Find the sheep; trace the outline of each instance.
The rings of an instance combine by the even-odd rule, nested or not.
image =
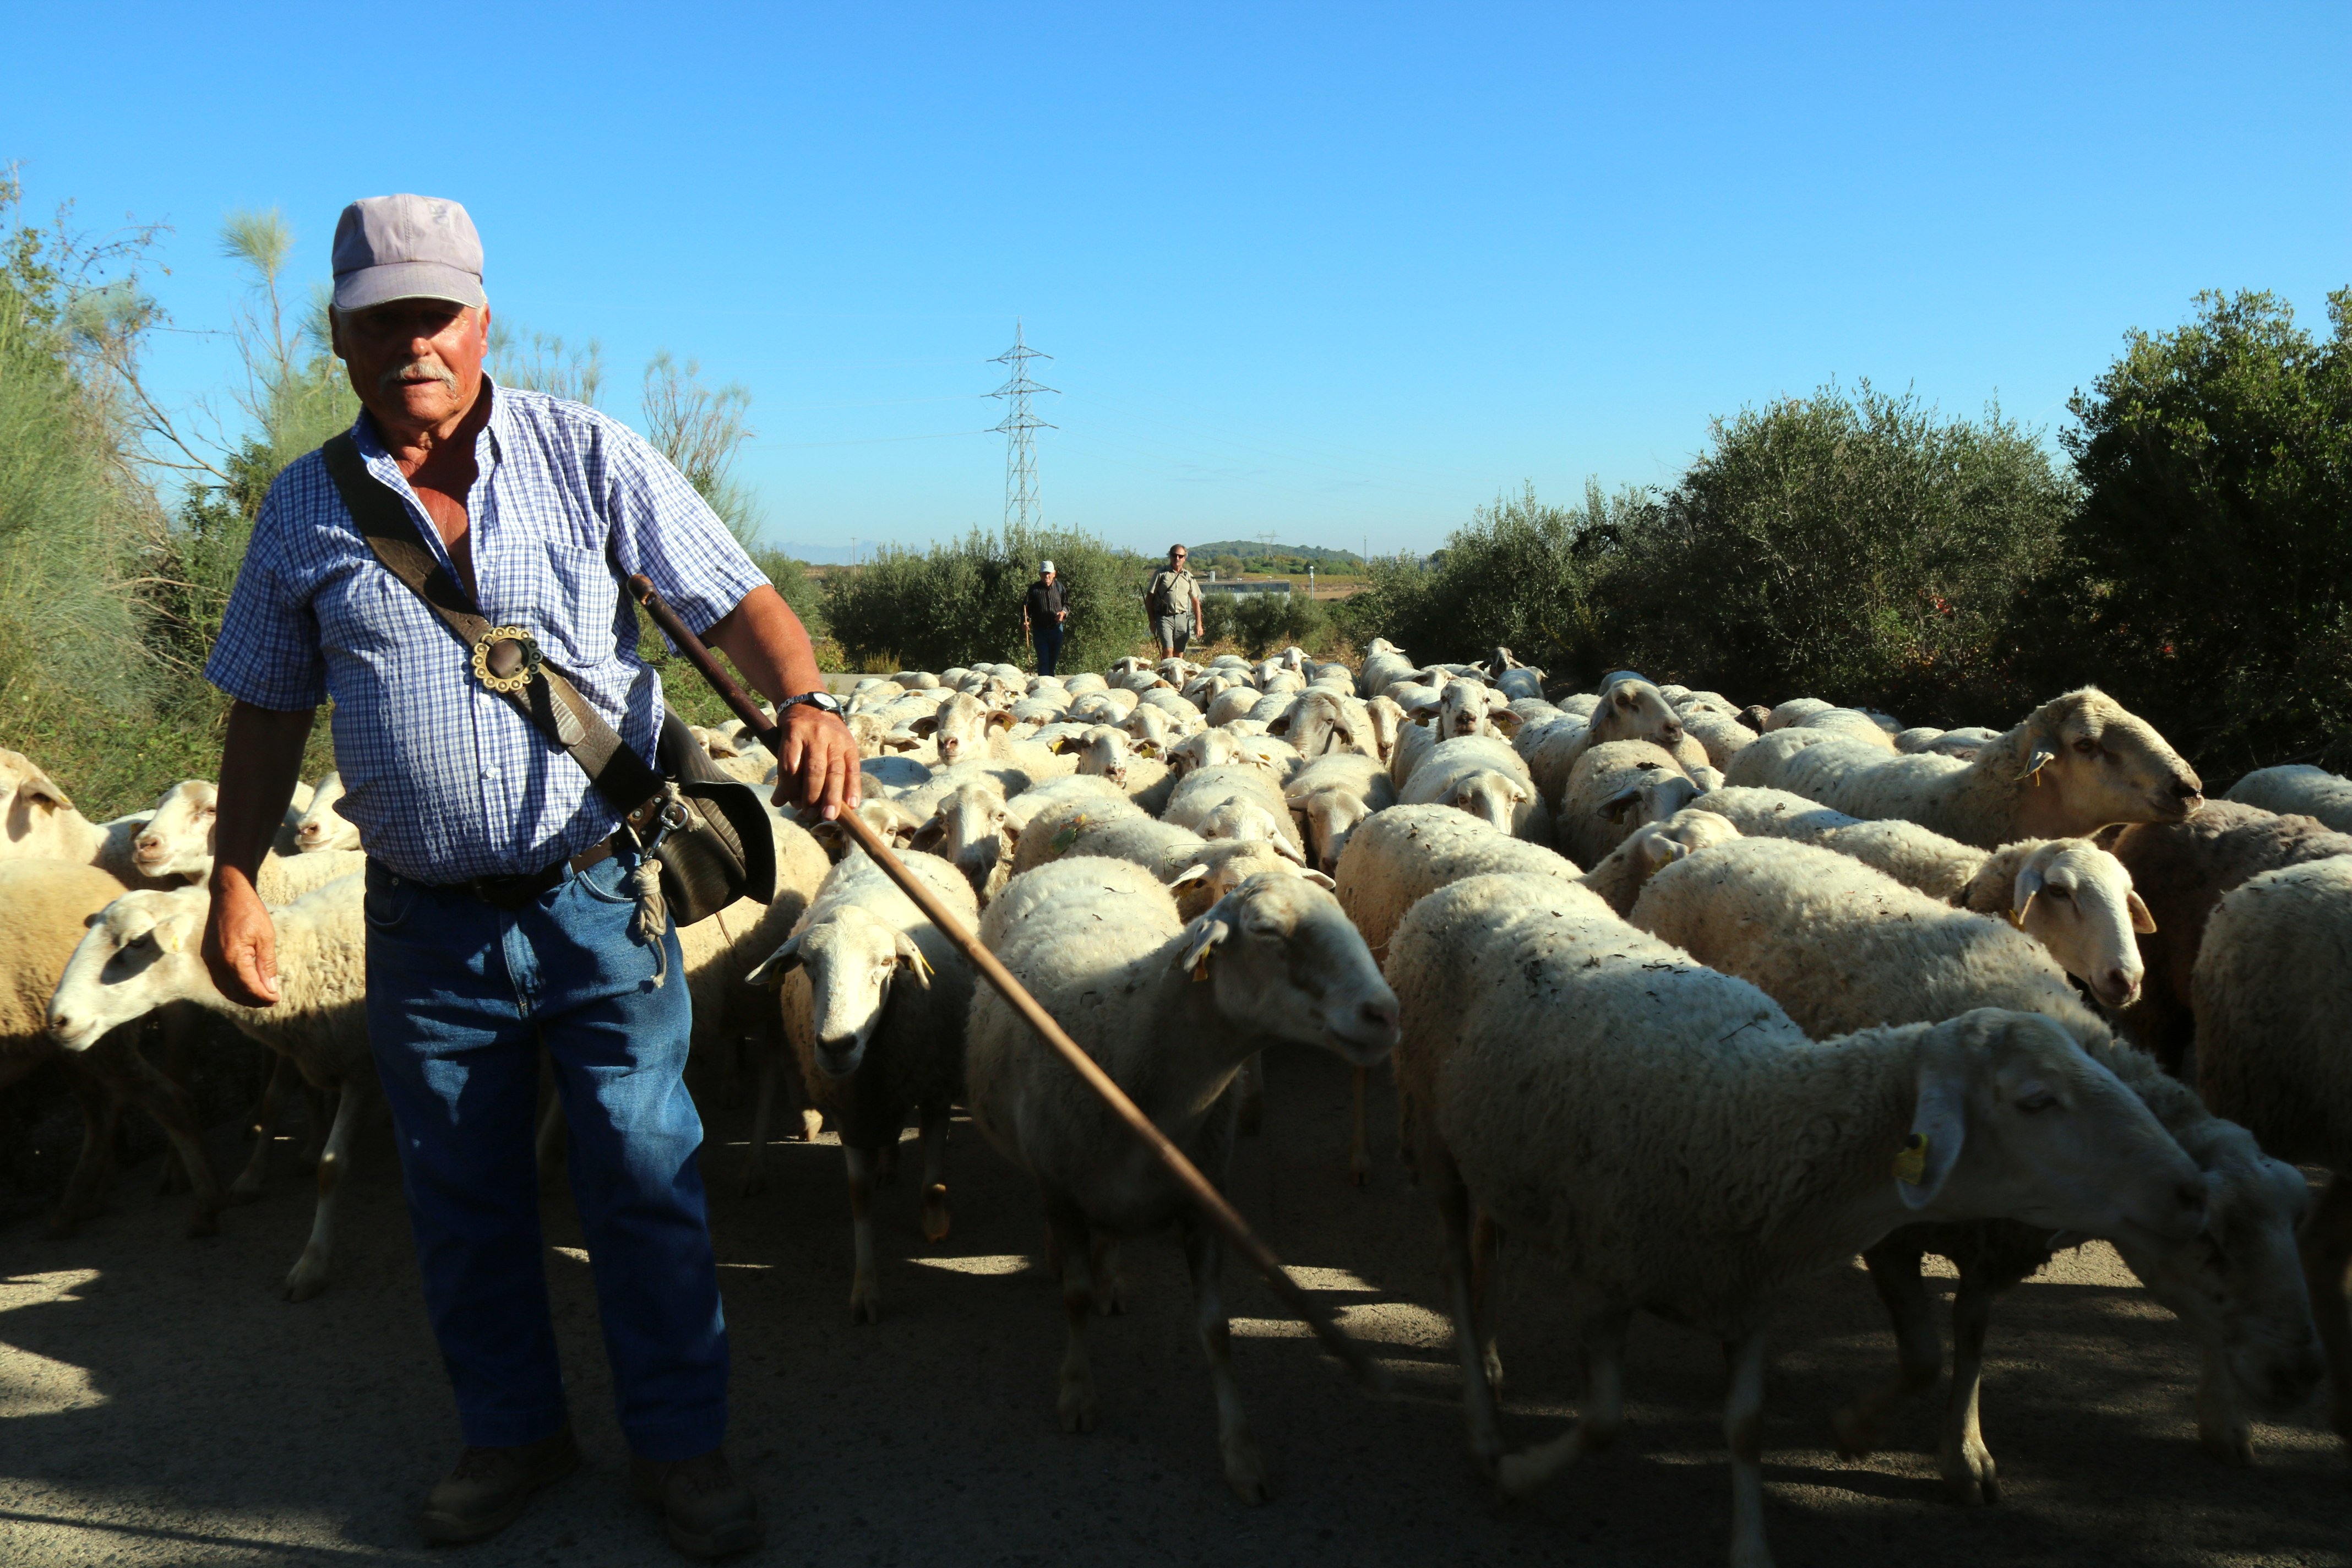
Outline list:
[[[1504,742],[1490,736],[1472,735],[1441,742],[1422,757],[1396,795],[1400,804],[1444,804],[1481,817],[1501,831],[1539,844],[1550,844],[1554,834],[1549,811],[1536,793],[1525,763]]]
[[[1432,731],[1440,740],[1488,733],[1500,730],[1507,740],[1518,728],[1517,716],[1509,712],[1507,700],[1500,692],[1472,679],[1449,681],[1433,702],[1412,710],[1415,721],[1427,720]]]
[[[910,848],[945,859],[960,872],[982,905],[992,898],[1011,874],[1012,851],[1017,845],[1021,828],[1013,821],[1005,791],[994,778],[978,777],[960,784],[936,797],[931,816],[915,834]]]
[[[870,1209],[877,1161],[897,1145],[909,1110],[919,1110],[923,1165],[921,1222],[927,1240],[942,1241],[950,1228],[944,1162],[951,1101],[961,1092],[963,1026],[973,990],[971,968],[949,941],[861,849],[835,865],[782,942],[744,976],[749,985],[778,989],[782,1020],[812,1105],[830,1114],[840,1134],[849,1188],[855,1261],[849,1309],[853,1322],[879,1321],[880,1297]],[[972,888],[936,858],[915,856],[905,863],[967,926],[978,918]]]
[[[1395,790],[1377,759],[1359,753],[1335,752],[1309,762],[1283,786],[1293,813],[1299,817],[1310,864],[1328,874],[1334,874],[1351,832],[1370,816],[1395,804]]]
[[[312,789],[310,805],[300,816],[295,834],[295,851],[304,853],[331,850],[346,850],[361,848],[358,826],[334,809],[346,792],[339,770],[330,770]]]
[[[1639,825],[1619,805],[1629,791],[1654,774],[1689,777],[1671,752],[1644,741],[1616,741],[1596,745],[1583,752],[1567,777],[1555,815],[1557,837],[1562,850],[1584,864],[1598,863]]]
[[[1328,889],[1333,879],[1290,856],[1286,846],[1256,839],[1208,840],[1185,828],[1153,819],[1130,805],[1102,805],[1085,800],[1062,800],[1036,813],[1028,822],[1013,863],[1013,878],[1060,858],[1087,855],[1120,859],[1146,867],[1159,881],[1173,889],[1187,919],[1253,875],[1291,874]]]
[[[1613,742],[1646,741],[1672,754],[1680,769],[1709,763],[1705,747],[1685,733],[1681,720],[1654,686],[1632,671],[1618,671],[1606,679],[1583,731],[1571,735],[1557,730],[1559,740],[1542,752],[1545,773],[1537,776],[1539,786],[1552,776],[1564,780],[1572,775],[1583,754],[1591,748]],[[1560,798],[1546,790],[1548,801]]]
[[[2278,816],[2251,805],[2215,800],[2184,822],[2132,825],[2108,829],[2096,839],[2121,862],[2149,912],[2154,929],[2138,939],[2146,973],[2138,1000],[2120,1015],[2129,1037],[2179,1075],[2195,1077],[2187,1061],[2197,1027],[2190,1005],[2191,977],[2210,917],[2228,891],[2269,870],[2352,854],[2352,836],[2329,830],[2313,817]]]
[[[1690,806],[1727,816],[1747,836],[1792,839],[1843,854],[1944,903],[1986,915],[2004,916],[2039,942],[2107,1007],[2127,1008],[2137,998],[2146,969],[2136,937],[2157,929],[2154,918],[2133,888],[2131,874],[2116,858],[2085,838],[2028,840],[1989,852],[1943,837],[1916,824],[1891,819],[1863,822],[1787,792],[1736,786],[1693,795]],[[1648,815],[1660,816],[1683,803],[1669,793],[1644,804]]]
[[[1205,838],[1262,839],[1276,846],[1280,852],[1304,862],[1303,847],[1277,779],[1260,767],[1237,764],[1192,770],[1178,781],[1160,816],[1166,823],[1195,831]]]
[[[1876,1027],[1818,1047],[1767,995],[1620,921],[1595,895],[1541,877],[1474,877],[1421,900],[1392,937],[1388,970],[1404,1008],[1397,1063],[1401,1131],[1422,1184],[1437,1205],[1472,1448],[1508,1496],[1525,1496],[1580,1456],[1607,1447],[1622,1425],[1622,1348],[1628,1320],[1643,1308],[1718,1338],[1731,1369],[1724,1426],[1732,1458],[1732,1563],[1766,1563],[1760,1463],[1765,1321],[1774,1300],[1791,1281],[1835,1268],[1903,1222],[2005,1215],[2084,1231],[2143,1228],[2168,1241],[2192,1239],[2204,1223],[2200,1176],[2141,1102],[2045,1017],[1983,1009],[1941,1025]],[[1597,1311],[1585,1320],[1586,1395],[1579,1424],[1552,1443],[1505,1456],[1496,1423],[1469,1223],[1473,1205],[1486,1219],[1555,1250]]]
[[[1006,802],[1010,822],[1024,833],[1029,824],[1048,808],[1071,805],[1099,813],[1118,814],[1134,805],[1128,793],[1113,778],[1081,772],[1066,777],[1052,780],[1014,795]]]
[[[1708,765],[1727,770],[1738,754],[1759,738],[1757,733],[1734,717],[1705,710],[1686,707],[1678,714],[1686,735],[1703,749]]]
[[[1496,687],[1507,700],[1540,699],[1543,670],[1532,666],[1518,665],[1500,671],[1495,677]]]
[[[960,762],[975,759],[989,752],[992,733],[998,729],[1009,729],[1015,721],[1008,709],[989,709],[969,694],[959,692],[939,706],[931,714],[915,721],[909,727],[914,735],[934,740],[941,762],[950,766]]]
[[[941,683],[940,676],[931,672],[902,670],[896,673],[891,679],[909,691],[938,689]]]
[[[47,774],[21,753],[0,749],[0,859],[22,858],[53,859],[98,868],[131,889],[167,886],[140,871],[135,843],[152,816],[143,811],[97,824],[85,817]]]
[[[2287,1241],[2305,1204],[2300,1181],[2210,1114],[2147,1057],[2117,1044],[2105,1024],[2081,1005],[2058,967],[2038,945],[1999,921],[1952,909],[1834,852],[1801,843],[1745,838],[1658,870],[1633,907],[1632,923],[1717,969],[1759,984],[1809,1034],[1828,1037],[1878,1024],[1934,1023],[1986,1005],[2048,1016],[2136,1092],[2176,1139],[2208,1149],[2216,1163],[2207,1177],[2215,1214],[2229,1214],[2243,1245],[2226,1252],[2218,1236],[2198,1237],[2183,1249],[2158,1249],[2128,1234],[2116,1239],[2128,1264],[2205,1341],[2207,1384],[2258,1392],[2265,1404],[2291,1405],[2317,1380],[2318,1364]],[[1840,1417],[1841,1445],[1857,1454],[1875,1446],[1877,1418],[1900,1397],[1933,1385],[1940,1359],[1917,1267],[1921,1251],[1938,1251],[1958,1263],[1961,1281],[1954,1310],[1960,1331],[1940,1454],[1945,1482],[1962,1502],[1997,1499],[1996,1471],[1977,1424],[1981,1349],[1993,1296],[2046,1264],[2054,1238],[2022,1227],[1981,1222],[1917,1233],[1899,1230],[1865,1256],[1893,1318],[1905,1367],[1898,1382],[1859,1401]],[[2200,1394],[2200,1411],[2214,1408],[2215,1394]]]
[[[66,968],[47,1012],[50,1035],[68,1053],[85,1050],[106,1032],[173,1001],[187,1000],[225,1016],[247,1037],[295,1063],[309,1086],[341,1092],[316,1172],[318,1200],[310,1237],[285,1281],[285,1296],[293,1302],[313,1299],[327,1286],[337,1199],[359,1122],[376,1089],[364,1018],[364,931],[362,878],[346,876],[273,912],[280,999],[269,1008],[253,1008],[232,1003],[215,988],[199,952],[210,898],[203,888],[132,891],[114,900],[90,926]],[[230,1190],[238,1196],[257,1190],[261,1150]]]
[[[1815,713],[1826,712],[1834,709],[1835,705],[1819,699],[1800,698],[1789,700],[1771,709],[1758,729],[1764,733],[1770,733],[1796,725],[1800,721]]]
[[[2243,775],[2224,794],[2227,800],[2260,806],[2280,814],[2297,814],[2314,817],[2338,832],[2352,832],[2352,780],[2312,765],[2287,765],[2260,769]]]
[[[1868,711],[1854,709],[1827,708],[1803,715],[1785,728],[1827,731],[1886,752],[1895,752],[1894,738]]]
[[[1575,881],[1580,874],[1575,863],[1542,846],[1507,837],[1482,819],[1441,805],[1402,805],[1377,814],[1355,831],[1336,878],[1336,894],[1341,906],[1377,960],[1384,963],[1392,932],[1416,901],[1438,889],[1465,878],[1505,871]]]
[[[160,1125],[188,1176],[194,1198],[185,1234],[194,1237],[215,1235],[224,1197],[204,1147],[202,1128],[184,1089],[148,1062],[131,1030],[107,1033],[81,1053],[61,1053],[47,1031],[49,1002],[90,920],[127,890],[117,878],[97,868],[43,857],[0,860],[0,1089],[54,1060],[83,1114],[84,1136],[79,1157],[47,1230],[52,1237],[70,1236],[78,1222],[94,1213],[112,1170],[117,1125],[123,1106],[134,1103]]]
[[[1382,695],[1391,685],[1411,675],[1414,668],[1412,661],[1385,638],[1375,637],[1368,646],[1358,676],[1357,693],[1366,700]]]
[[[1328,689],[1318,689],[1303,694],[1279,726],[1269,725],[1270,731],[1286,741],[1303,759],[1310,762],[1330,752],[1353,752],[1368,756],[1377,755],[1377,744],[1370,712],[1361,700]]]
[[[1212,1180],[1223,1183],[1236,1117],[1229,1089],[1247,1058],[1272,1044],[1318,1045],[1360,1067],[1384,1059],[1396,1039],[1397,1001],[1329,894],[1286,876],[1254,877],[1188,925],[1149,872],[1124,863],[1081,856],[1018,877],[982,921],[982,940],[1171,1141]],[[1194,1288],[1195,1325],[1211,1369],[1225,1479],[1244,1502],[1265,1502],[1269,1488],[1228,1366],[1228,1333],[1219,1285],[1222,1243],[1179,1184],[1143,1157],[1131,1134],[991,988],[974,996],[968,1032],[968,1107],[985,1137],[1037,1183],[1051,1234],[1050,1262],[1061,1279],[1068,1336],[1056,1405],[1065,1431],[1091,1431],[1098,1413],[1085,1334],[1100,1289],[1115,1307],[1118,1293],[1103,1253],[1120,1240],[1178,1226]]]
[[[2151,727],[2095,688],[2084,688],[2047,701],[1969,763],[1934,754],[1893,755],[1879,747],[1804,730],[1778,731],[1742,751],[1727,772],[1730,784],[1783,788],[1859,817],[1908,819],[1964,843],[1990,848],[2025,838],[2083,837],[2112,823],[2179,821],[2204,805],[2197,774]]]
[[[2326,1358],[2331,1425],[2352,1449],[2352,1311],[2347,1311],[2346,1276],[2352,1264],[2352,1064],[2344,1044],[2345,1019],[2352,1008],[2352,973],[2345,960],[2352,942],[2352,858],[2337,856],[2263,872],[2225,894],[2212,912],[2191,978],[2197,1085],[2215,1111],[2243,1122],[2269,1151],[2290,1162],[2324,1167],[2332,1173],[2302,1232],[2302,1267]]]

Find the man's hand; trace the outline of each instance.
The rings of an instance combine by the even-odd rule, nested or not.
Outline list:
[[[215,984],[232,1003],[263,1008],[276,1004],[279,996],[275,961],[275,931],[271,915],[249,882],[233,868],[215,877],[201,952]]]
[[[771,802],[780,807],[794,805],[821,809],[824,819],[836,819],[844,806],[854,811],[860,804],[862,778],[856,742],[843,720],[807,704],[797,704],[782,710],[778,779]]]

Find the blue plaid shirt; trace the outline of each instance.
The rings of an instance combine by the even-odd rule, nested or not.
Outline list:
[[[620,821],[577,764],[507,702],[471,679],[468,650],[414,593],[381,565],[359,532],[316,451],[293,461],[273,483],[257,523],[205,676],[230,697],[279,711],[313,708],[331,695],[336,762],[348,792],[337,808],[358,826],[367,852],[398,873],[434,884],[533,871],[599,843]],[[630,745],[650,763],[662,700],[658,677],[636,656],[637,623],[606,559],[608,542],[624,573],[646,573],[694,630],[703,631],[766,580],[678,471],[638,436],[593,408],[532,392],[490,387],[493,412],[476,443],[478,475],[467,501],[478,605],[494,625],[521,625]],[[351,429],[372,476],[403,499],[423,538],[446,567],[451,563],[438,533],[363,412]]]

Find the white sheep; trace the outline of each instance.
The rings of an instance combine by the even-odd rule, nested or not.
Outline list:
[[[84,1135],[79,1156],[48,1228],[50,1236],[69,1236],[79,1222],[95,1213],[113,1169],[118,1122],[124,1106],[136,1105],[159,1124],[189,1177],[194,1198],[186,1235],[215,1235],[224,1195],[204,1147],[202,1126],[184,1089],[147,1061],[131,1029],[106,1034],[80,1052],[61,1052],[47,1030],[49,1001],[91,919],[126,891],[121,880],[98,868],[43,858],[0,859],[0,1090],[53,1060],[82,1112]]]
[[[1385,638],[1375,637],[1368,646],[1358,677],[1357,689],[1360,696],[1366,699],[1381,696],[1393,684],[1411,676],[1415,667],[1406,656]]]
[[[1284,794],[1300,824],[1310,864],[1328,874],[1335,874],[1340,858],[1353,831],[1373,814],[1396,804],[1395,789],[1377,758],[1358,752],[1336,752],[1308,761],[1284,786]]]
[[[1580,1456],[1608,1447],[1622,1425],[1623,1333],[1635,1310],[1656,1311],[1720,1341],[1731,1371],[1723,1424],[1732,1459],[1732,1563],[1768,1564],[1760,1467],[1765,1321],[1788,1285],[1831,1269],[1906,1221],[2011,1215],[2051,1226],[2191,1238],[2204,1224],[2200,1173],[2137,1099],[2045,1017],[1986,1009],[1944,1024],[1873,1028],[1819,1047],[1765,994],[1623,923],[1592,894],[1542,878],[1485,876],[1422,900],[1393,936],[1388,969],[1404,1008],[1397,1062],[1401,1131],[1423,1186],[1437,1204],[1472,1447],[1510,1497],[1528,1494]],[[1595,1310],[1583,1321],[1586,1394],[1578,1425],[1551,1443],[1504,1456],[1486,1362],[1482,1304],[1473,1295],[1472,1205],[1496,1226],[1554,1251]]]
[[[1563,851],[1586,865],[1601,860],[1640,824],[1640,819],[1629,807],[1630,793],[1656,777],[1689,777],[1672,752],[1644,741],[1612,741],[1590,748],[1580,755],[1565,782],[1555,815],[1557,840]]]
[[[2291,1241],[2306,1200],[2294,1171],[2263,1157],[2242,1130],[2220,1121],[2147,1056],[2118,1044],[2106,1024],[2084,1006],[2045,951],[2000,921],[1954,910],[1834,852],[1801,843],[1744,838],[1659,870],[1634,905],[1632,922],[1717,969],[1755,983],[1816,1037],[1885,1023],[1935,1023],[1981,1006],[2040,1013],[2053,1019],[2137,1093],[2184,1149],[2203,1150],[2214,1232],[2163,1248],[2128,1233],[2115,1239],[2126,1262],[2205,1342],[2206,1374],[2200,1412],[2236,1405],[2214,1389],[2249,1391],[2262,1405],[2292,1405],[2317,1381],[2320,1367]],[[1920,1233],[1899,1230],[1865,1256],[1895,1321],[1903,1375],[1840,1415],[1841,1444],[1852,1453],[1874,1447],[1878,1418],[1906,1395],[1933,1385],[1940,1358],[1917,1261],[1923,1250],[1946,1254],[1959,1266],[1954,1392],[1947,1407],[1940,1458],[1945,1482],[1963,1502],[1997,1497],[1996,1470],[1977,1423],[1982,1343],[1994,1296],[2046,1264],[2054,1245],[2048,1234],[1984,1222]],[[2244,1442],[2240,1431],[2205,1434],[2215,1448]]]
[[[2087,688],[2051,700],[1969,762],[1935,754],[1893,755],[1878,747],[1803,729],[1774,731],[1741,752],[1727,773],[1730,784],[1784,788],[1860,818],[1906,818],[1967,844],[1989,848],[2026,838],[2084,837],[2109,824],[2179,820],[2203,805],[2198,775],[2150,726],[2095,689]]]
[[[252,1008],[231,1003],[214,984],[199,952],[209,898],[204,888],[132,891],[115,900],[90,926],[65,971],[48,1007],[49,1032],[68,1052],[85,1050],[105,1033],[173,1001],[186,1000],[223,1016],[250,1038],[293,1061],[311,1088],[341,1091],[316,1172],[318,1198],[310,1237],[284,1283],[288,1300],[309,1300],[326,1288],[338,1194],[360,1121],[377,1087],[364,1019],[365,967],[362,878],[346,876],[273,912],[280,998],[272,1007]],[[254,1190],[256,1176],[232,1185],[240,1194]]]
[[[923,1167],[921,1220],[927,1240],[944,1240],[950,1224],[943,1163],[951,1103],[961,1092],[963,1028],[973,986],[970,967],[947,939],[861,849],[834,867],[785,941],[745,977],[751,985],[781,987],[780,1012],[812,1105],[830,1114],[839,1133],[847,1173],[855,1258],[850,1311],[853,1322],[878,1321],[880,1299],[870,1207],[877,1161],[898,1143],[909,1110],[919,1111]],[[968,928],[978,917],[971,887],[936,859],[917,855],[904,862]]]
[[[2231,786],[2223,798],[2279,813],[2310,816],[2336,831],[2352,831],[2352,780],[2310,764],[2267,767],[2248,773]]]
[[[2273,1155],[2332,1173],[2302,1232],[2302,1265],[2327,1363],[2329,1419],[2336,1434],[2352,1449],[2352,1311],[2347,1310],[2345,1279],[2352,1261],[2352,1056],[2345,1048],[2345,1023],[2352,1005],[2352,857],[2339,856],[2263,872],[2222,896],[2208,922],[2192,973],[2196,1083],[2213,1111],[2243,1123]]]
[[[1525,762],[1504,742],[1491,736],[1472,734],[1441,742],[1422,756],[1397,792],[1397,802],[1405,805],[1440,804],[1474,815],[1509,835],[1540,844],[1550,844],[1554,836],[1550,812],[1538,794]]]
[[[1211,839],[1261,839],[1304,863],[1303,846],[1278,779],[1263,769],[1243,763],[1191,770],[1176,784],[1162,815],[1162,820]]]
[[[164,885],[141,872],[136,861],[136,840],[152,814],[143,811],[100,823],[85,817],[54,780],[22,753],[0,749],[0,859],[21,858],[53,859],[96,867],[133,889]]]
[[[1258,873],[1293,875],[1328,889],[1332,879],[1288,857],[1287,847],[1262,840],[1207,840],[1187,829],[1150,817],[1130,805],[1107,805],[1070,798],[1038,811],[1027,823],[1013,864],[1013,877],[1058,859],[1078,855],[1122,859],[1142,866],[1175,894],[1187,919]]]
[[[1255,877],[1187,925],[1170,897],[1140,867],[1083,856],[1018,877],[982,921],[982,940],[1168,1137],[1213,1181],[1223,1181],[1235,1125],[1230,1087],[1244,1061],[1268,1046],[1318,1045],[1359,1066],[1384,1059],[1396,1039],[1397,1001],[1329,894],[1290,877]],[[1238,1496],[1255,1504],[1268,1496],[1265,1470],[1230,1374],[1227,1324],[1220,1293],[1221,1237],[1198,1217],[1185,1192],[1145,1156],[1127,1130],[992,988],[980,989],[972,1005],[968,1039],[969,1107],[984,1135],[1037,1183],[1052,1238],[1050,1261],[1060,1276],[1068,1334],[1056,1405],[1065,1431],[1088,1431],[1097,1423],[1097,1405],[1085,1335],[1097,1304],[1098,1247],[1179,1226],[1193,1285],[1196,1329],[1212,1370],[1225,1478]]]
[[[310,804],[302,812],[296,825],[294,852],[304,853],[334,850],[353,850],[361,847],[358,826],[334,809],[346,793],[339,770],[331,770],[313,786]]]

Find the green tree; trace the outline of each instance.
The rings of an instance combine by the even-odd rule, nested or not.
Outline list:
[[[1992,409],[1980,420],[1946,419],[1911,397],[1880,395],[1865,383],[1853,395],[1834,386],[1715,422],[1710,444],[1660,506],[1622,534],[1602,595],[1617,622],[1623,657],[1655,678],[1772,698],[1803,694],[1891,709],[1922,721],[2007,723],[2026,694],[2008,636],[2021,592],[2056,558],[2077,494],[2034,435]]]
[[[2194,319],[2171,332],[2132,331],[2122,356],[2071,407],[2081,426],[2065,437],[2086,496],[2070,536],[2071,555],[2042,598],[2045,625],[2072,630],[2057,644],[2208,769],[2227,774],[2287,760],[2352,763],[2352,289],[2329,295],[2330,336],[2321,341],[2295,324],[2290,305],[2268,292],[2199,294]]]
[[[992,533],[975,530],[959,543],[935,544],[923,552],[890,549],[862,568],[830,574],[824,584],[824,619],[828,629],[855,660],[935,670],[981,661],[1030,665],[1033,658],[1020,630],[1024,596],[1040,558],[1054,559],[1071,611],[1062,667],[1073,670],[1095,668],[1135,650],[1149,638],[1140,599],[1151,566],[1140,558],[1114,550],[1091,535],[1069,531]]]

